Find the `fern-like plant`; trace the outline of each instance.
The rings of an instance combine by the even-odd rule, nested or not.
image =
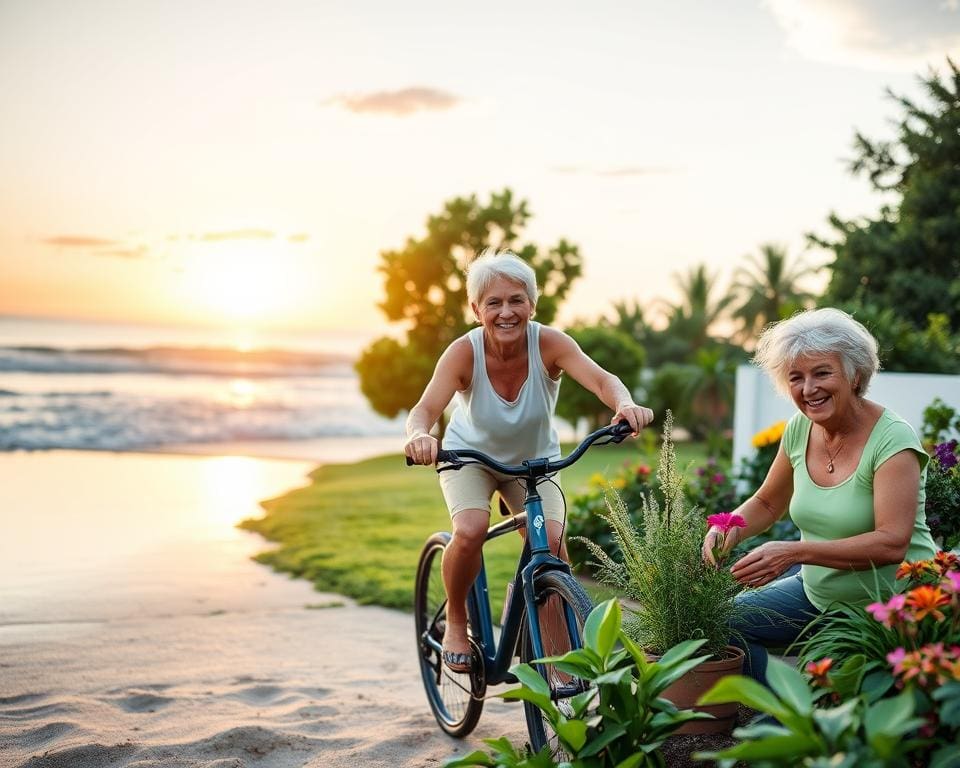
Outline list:
[[[635,525],[621,498],[612,492],[607,497],[607,510],[602,516],[612,531],[615,547],[609,553],[593,542],[585,542],[595,560],[593,566],[599,579],[615,588],[637,605],[629,610],[623,630],[650,653],[659,654],[686,640],[705,639],[704,651],[721,657],[730,637],[729,623],[737,609],[733,599],[740,589],[727,568],[718,568],[702,560],[701,549],[707,526],[704,514],[697,508],[685,508],[684,477],[678,468],[672,436],[673,416],[668,409],[664,423],[658,475],[661,499],[652,490],[641,498],[640,525]]]

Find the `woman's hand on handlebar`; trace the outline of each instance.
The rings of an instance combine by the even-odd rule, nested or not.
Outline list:
[[[435,437],[423,432],[418,432],[410,437],[404,447],[404,453],[413,464],[426,465],[432,465],[436,463],[439,446],[439,442]]]
[[[632,402],[627,402],[620,405],[616,413],[611,420],[611,424],[615,424],[621,421],[626,421],[632,429],[632,436],[636,437],[641,429],[653,422],[654,418],[654,412],[650,409],[636,404]]]

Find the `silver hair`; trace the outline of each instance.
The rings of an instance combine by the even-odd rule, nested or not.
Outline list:
[[[854,392],[862,397],[866,392],[872,377],[879,368],[877,340],[862,324],[843,311],[833,308],[802,311],[788,319],[769,326],[761,334],[753,361],[768,373],[777,389],[783,394],[789,394],[788,374],[790,366],[800,357],[828,354],[838,354],[846,376],[854,386]]]
[[[467,266],[466,277],[467,296],[470,303],[478,303],[483,294],[496,279],[501,277],[522,284],[533,307],[539,299],[535,273],[531,266],[510,251],[487,248]]]

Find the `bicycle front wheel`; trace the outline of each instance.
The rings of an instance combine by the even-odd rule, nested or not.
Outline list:
[[[557,656],[582,646],[583,626],[592,608],[592,602],[578,581],[566,572],[548,571],[534,576],[534,586],[540,635],[543,642],[545,656]],[[531,747],[535,753],[549,743],[552,756],[565,759],[573,756],[564,755],[554,732],[538,707],[525,701],[524,707]],[[563,711],[566,700],[585,690],[588,683],[563,672],[550,664],[533,664],[548,683],[554,703]],[[525,616],[521,641],[521,662],[532,663],[535,658],[527,619]]]
[[[449,735],[460,738],[472,732],[478,721],[483,708],[482,669],[470,674],[461,674],[452,671],[443,664],[440,650],[446,626],[446,594],[442,578],[441,563],[444,550],[450,540],[450,533],[436,533],[428,539],[421,553],[417,571],[415,590],[415,618],[418,662],[428,702],[439,725]]]

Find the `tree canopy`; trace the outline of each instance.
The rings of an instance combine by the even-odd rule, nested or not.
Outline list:
[[[618,376],[630,390],[635,385],[645,362],[645,350],[627,333],[607,325],[590,326],[579,324],[566,331],[588,356],[604,369]],[[568,376],[565,376],[561,384],[556,414],[575,425],[582,418],[587,421],[589,431],[598,428],[612,415],[608,408],[594,395]]]
[[[549,249],[519,239],[531,216],[526,200],[517,200],[510,189],[492,193],[488,202],[482,202],[474,195],[447,200],[440,212],[427,218],[425,234],[420,238],[408,238],[402,249],[383,251],[378,269],[384,278],[385,299],[379,305],[389,321],[405,324],[405,338],[381,337],[364,350],[356,364],[362,391],[375,411],[391,418],[413,406],[428,382],[434,366],[442,351],[472,325],[466,294],[465,270],[469,260],[486,247],[508,248],[533,267],[541,293],[536,308],[538,321],[549,323],[583,267],[578,247],[563,239]]]
[[[960,327],[960,69],[948,58],[948,70],[943,76],[934,72],[920,79],[926,96],[924,105],[888,91],[900,109],[895,140],[873,141],[858,132],[855,139],[855,157],[849,166],[854,174],[866,176],[875,191],[895,193],[899,200],[882,208],[876,219],[844,220],[833,214],[829,220],[836,234],[836,240],[811,236],[815,243],[833,251],[832,276],[826,299],[830,303],[891,308],[918,328],[928,327],[928,314],[944,314],[954,330]]]

